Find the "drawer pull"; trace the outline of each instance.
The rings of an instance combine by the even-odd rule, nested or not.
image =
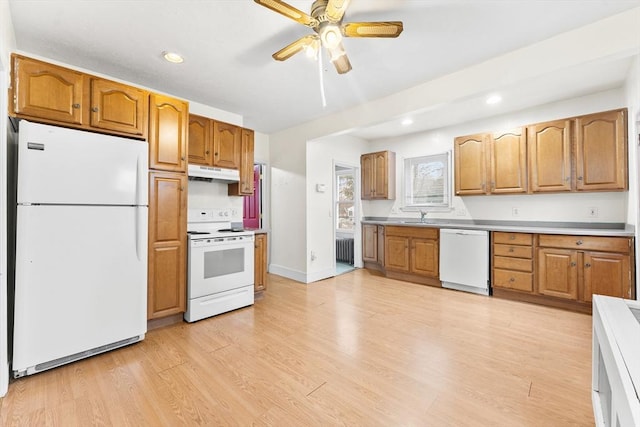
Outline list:
[[[513,281],[514,283],[516,279],[513,277],[511,277],[509,281],[513,283]]]
[[[577,265],[576,262],[571,262],[570,265],[571,267],[575,267]]]
[[[586,267],[588,268],[592,266],[591,265],[590,263],[586,263],[585,266]]]
[[[583,241],[582,240],[578,240],[577,242],[576,240],[576,245],[582,245],[583,243]]]
[[[76,109],[79,109],[80,108],[80,104],[79,103],[76,103],[72,104],[72,107]]]
[[[508,252],[513,253],[514,252],[514,248],[512,247],[510,247],[508,251]]]
[[[94,106],[94,107],[91,108],[92,113],[93,112],[97,112],[95,113],[99,112],[99,108]]]
[[[509,238],[509,240],[515,240],[515,235],[510,235]]]

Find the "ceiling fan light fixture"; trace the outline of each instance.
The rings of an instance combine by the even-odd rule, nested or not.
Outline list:
[[[319,32],[321,42],[324,47],[331,50],[337,48],[340,44],[342,40],[342,36],[340,28],[336,25],[328,24],[322,27]]]
[[[314,40],[305,47],[305,53],[308,58],[315,59],[317,58],[319,49],[319,42],[318,40]]]

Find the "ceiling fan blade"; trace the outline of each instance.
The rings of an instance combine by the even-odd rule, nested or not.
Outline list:
[[[328,19],[333,22],[338,22],[342,19],[347,8],[349,4],[350,0],[329,0],[325,10],[325,14]]]
[[[272,55],[274,59],[279,61],[283,61],[289,58],[317,41],[319,42],[319,37],[316,35],[309,35],[301,38],[288,45],[282,49]]]
[[[331,57],[332,55],[331,61],[334,65],[339,75],[340,74],[344,74],[350,71],[352,67],[348,58],[341,44],[339,49],[342,52],[338,55],[334,55],[334,53],[330,51]]]
[[[280,0],[253,0],[257,3],[265,7],[283,15],[299,23],[309,27],[314,28],[319,24],[317,20],[311,16]]]
[[[347,37],[369,37],[392,38],[398,37],[403,32],[403,23],[400,21],[391,21],[387,22],[355,22],[344,24],[342,28],[343,35]]]

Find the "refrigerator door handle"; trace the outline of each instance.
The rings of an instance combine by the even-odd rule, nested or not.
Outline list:
[[[146,184],[147,186],[146,173],[146,168],[145,161],[143,158],[143,154],[139,154],[137,158],[136,177],[136,205],[147,205],[146,201],[143,200],[142,195],[147,193]]]
[[[144,217],[146,214],[146,209],[136,205],[135,210],[135,247],[137,259],[140,261],[145,261],[145,256],[144,248],[146,244],[146,234],[143,229],[144,226],[146,229],[146,222]]]

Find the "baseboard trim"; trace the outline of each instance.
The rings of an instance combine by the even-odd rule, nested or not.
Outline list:
[[[277,275],[299,282],[303,283],[307,283],[307,276],[305,273],[285,267],[280,265],[274,264],[269,264],[268,269],[269,273]]]
[[[336,272],[335,268],[329,268],[331,269],[327,269],[307,274],[307,279],[306,283],[310,283],[326,279],[332,277],[336,276]]]

